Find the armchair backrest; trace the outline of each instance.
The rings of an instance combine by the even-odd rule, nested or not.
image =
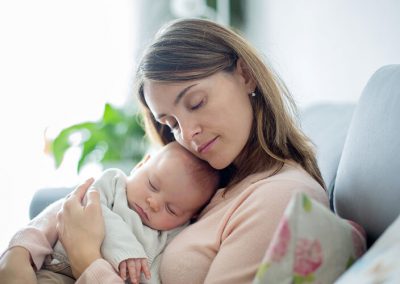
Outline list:
[[[356,221],[365,228],[370,243],[376,240],[389,225],[393,222],[400,212],[400,65],[387,65],[376,71],[367,84],[355,109],[348,131],[338,168],[333,195],[334,210],[342,217]]]

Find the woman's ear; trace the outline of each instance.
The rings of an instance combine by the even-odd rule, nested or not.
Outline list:
[[[254,91],[256,87],[256,83],[247,65],[244,61],[243,59],[239,58],[237,61],[236,65],[236,69],[237,75],[241,76],[245,85],[245,87],[248,91],[248,93],[250,93]]]

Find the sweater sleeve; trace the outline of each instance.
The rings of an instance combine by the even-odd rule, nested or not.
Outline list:
[[[43,262],[46,255],[52,253],[52,247],[46,237],[42,231],[34,227],[27,227],[22,229],[15,234],[10,241],[8,249],[19,246],[23,247],[29,251],[31,258],[31,260],[37,270],[41,268]]]
[[[103,214],[105,222],[106,235],[103,242],[101,250],[103,257],[113,265],[114,269],[118,271],[119,263],[126,259],[133,258],[147,258],[144,248],[127,226],[127,224],[123,221],[121,217],[104,206],[103,207]]]
[[[109,263],[103,259],[98,259],[89,266],[82,274],[75,283],[78,284],[107,284],[111,283],[116,284],[123,284],[125,283],[122,278],[120,278]]]
[[[118,268],[121,261],[131,258],[147,258],[144,248],[133,232],[132,226],[142,227],[139,217],[135,224],[127,224],[123,217],[127,218],[127,215],[136,214],[126,206],[127,203],[125,189],[125,177],[124,173],[117,169],[110,169],[105,171],[101,177],[97,180],[93,186],[100,194],[100,198],[105,225],[106,234],[101,249],[103,257],[118,271]],[[123,213],[122,210],[115,210],[123,205],[126,209]]]

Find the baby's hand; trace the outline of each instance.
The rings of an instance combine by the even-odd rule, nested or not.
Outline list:
[[[119,270],[121,278],[125,280],[129,277],[126,277],[129,275],[131,283],[135,284],[139,284],[141,272],[143,272],[147,280],[149,280],[151,276],[150,272],[146,258],[139,258],[135,259],[131,258],[133,259],[129,259],[122,261],[119,265]]]

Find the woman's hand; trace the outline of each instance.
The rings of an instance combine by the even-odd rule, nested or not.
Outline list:
[[[0,260],[0,284],[27,283],[36,283],[36,275],[30,261],[30,255],[29,251],[22,247],[14,247],[5,252],[5,253]]]
[[[100,258],[102,258],[100,248],[104,238],[104,222],[101,207],[99,193],[94,190],[89,190],[87,194],[87,201],[84,206],[82,202],[86,192],[94,181],[90,179],[83,184],[77,187],[66,199],[63,204],[62,208],[57,215],[57,229],[60,240],[69,258],[73,274],[77,279],[81,275],[83,271],[91,265],[91,263]]]

